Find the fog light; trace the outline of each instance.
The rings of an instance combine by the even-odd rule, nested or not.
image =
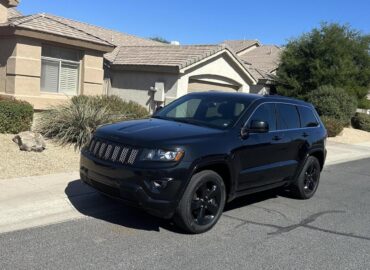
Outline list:
[[[152,180],[148,183],[150,183],[150,188],[151,192],[158,193],[165,189],[167,186],[169,181],[172,181],[172,179],[164,179],[160,180]]]

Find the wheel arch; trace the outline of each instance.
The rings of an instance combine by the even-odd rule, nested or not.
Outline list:
[[[311,156],[312,156],[316,157],[319,161],[321,170],[323,170],[324,165],[325,161],[325,158],[324,151],[319,149],[314,150],[310,151],[308,155]]]
[[[232,194],[234,193],[234,181],[235,177],[233,175],[233,171],[231,168],[229,163],[224,159],[217,159],[215,160],[209,160],[201,162],[194,166],[192,173],[190,177],[190,178],[195,174],[201,171],[207,170],[211,170],[219,174],[222,178],[224,182],[226,190],[227,200],[231,198],[232,198]]]

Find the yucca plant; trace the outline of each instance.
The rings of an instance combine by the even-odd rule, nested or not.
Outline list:
[[[140,109],[140,113],[137,113],[130,111],[122,113],[127,104],[130,104],[117,97],[107,97],[103,98],[99,97],[77,96],[70,100],[67,104],[53,107],[49,110],[42,113],[37,129],[42,134],[47,138],[49,138],[57,142],[63,146],[70,145],[74,145],[76,151],[89,142],[94,132],[100,125],[107,124],[130,119],[143,117],[142,110],[146,111],[145,116],[148,114],[144,107],[137,105]],[[121,111],[119,111],[115,108],[119,108],[118,103],[122,105]],[[117,107],[112,106],[113,104]]]

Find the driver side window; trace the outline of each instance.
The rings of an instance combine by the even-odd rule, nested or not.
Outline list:
[[[276,129],[276,124],[277,120],[276,119],[275,104],[271,103],[266,103],[261,105],[257,108],[257,109],[253,114],[249,121],[248,126],[248,128],[252,121],[264,121],[268,123],[269,127],[269,131],[275,131]]]

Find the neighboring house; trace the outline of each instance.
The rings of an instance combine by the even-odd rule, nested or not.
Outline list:
[[[70,96],[82,94],[87,95],[115,94],[127,100],[135,101],[152,110],[158,105],[165,104],[189,92],[215,90],[248,92],[257,82],[256,73],[245,64],[241,57],[238,57],[234,51],[223,45],[184,46],[168,45],[159,42],[138,37],[56,16],[45,14],[39,14],[24,16],[13,8],[19,4],[19,0],[0,0],[0,95],[11,96],[28,101],[34,105],[35,109],[43,109],[66,101]],[[244,46],[239,53],[243,54],[249,50]]]
[[[71,95],[83,93],[87,95],[102,94],[103,86],[103,54],[113,51],[114,45],[100,38],[75,28],[65,23],[60,22],[52,16],[41,14],[23,16],[10,7],[16,7],[19,1],[13,0],[0,0],[0,94],[14,97],[31,102],[36,109],[42,109],[47,106],[57,104],[65,100],[67,95]]]
[[[275,83],[275,79],[276,71],[278,67],[282,50],[283,49],[275,45],[262,45],[259,41],[255,40],[227,40],[222,43],[225,44],[232,49],[244,64],[249,71],[259,82],[255,85],[251,86],[251,92],[254,93],[265,94],[269,93],[274,90]]]
[[[236,91],[249,92],[251,86],[257,82],[234,53],[224,46],[220,45],[203,45],[183,46],[166,46],[123,46],[119,48],[116,56],[110,64],[111,89],[109,93],[121,96],[125,99],[130,99],[154,109],[155,105],[166,104],[181,96],[191,92],[207,91],[211,90],[226,91]],[[148,91],[149,89],[157,91]]]

